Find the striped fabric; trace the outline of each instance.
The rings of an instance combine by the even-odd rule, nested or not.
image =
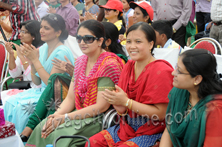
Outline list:
[[[10,39],[11,40],[15,40],[20,39],[19,35],[20,25],[21,23],[26,21],[29,20],[37,20],[39,19],[38,16],[35,6],[35,0],[1,0],[2,2],[7,3],[12,5],[12,9],[13,7],[17,8],[10,13],[10,18],[12,29],[12,35]]]
[[[87,64],[88,57],[85,55],[83,55],[78,58],[77,59],[75,63],[74,76],[74,80],[75,102],[76,109],[78,110],[85,107],[92,105],[96,103],[97,93],[97,81],[99,77],[108,77],[116,84],[118,84],[119,77],[123,67],[123,64],[120,58],[116,55],[112,53],[108,52],[103,52],[99,57],[97,61],[94,65],[92,69],[87,77],[85,76],[85,72]]]

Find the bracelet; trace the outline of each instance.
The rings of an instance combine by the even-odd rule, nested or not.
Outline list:
[[[132,105],[133,101],[131,98],[130,102],[129,109],[130,111],[132,109]]]
[[[128,108],[124,114],[119,113],[116,109],[117,113],[121,116],[125,116],[128,112]]]
[[[36,71],[42,68],[44,68],[42,65],[41,67],[36,69]]]
[[[28,63],[29,62],[27,61],[22,64],[24,65]]]
[[[31,75],[35,76],[36,75],[31,72]]]

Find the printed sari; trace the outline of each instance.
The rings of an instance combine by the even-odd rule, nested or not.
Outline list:
[[[103,52],[99,57],[87,77],[85,76],[85,72],[87,64],[88,58],[86,55],[83,55],[78,58],[75,63],[74,76],[73,80],[74,84],[75,102],[75,110],[72,111],[77,111],[85,107],[96,104],[97,94],[98,90],[105,89],[110,89],[110,90],[114,89],[114,84],[118,84],[118,82],[123,66],[122,60],[116,55],[112,53],[108,52]],[[31,135],[26,145],[28,147],[44,147],[48,144],[51,144],[54,140],[60,136],[65,135],[81,135],[89,138],[93,135],[101,131],[102,124],[101,126],[103,116],[95,114],[95,116],[91,118],[88,118],[80,120],[70,120],[69,125],[65,123],[60,125],[45,139],[41,137],[41,132],[42,128],[45,123],[46,119],[41,122],[34,130]],[[85,144],[85,141],[80,139],[63,139],[57,143],[57,146],[65,146],[69,147],[82,146]],[[103,85],[98,83],[100,78],[105,78],[108,77],[114,83],[112,86],[110,85],[97,86],[99,85]]]
[[[125,66],[121,74],[119,81],[119,85],[127,94],[129,98],[141,103],[145,104],[150,105],[161,103],[169,103],[167,96],[172,87],[172,81],[173,77],[172,77],[171,73],[173,69],[170,64],[166,61],[162,60],[156,60],[152,62],[147,65],[139,76],[135,82],[135,78],[134,67],[135,61],[129,60]],[[121,146],[142,147],[153,146],[158,139],[161,138],[165,125],[164,121],[158,121],[154,123],[148,118],[143,117],[136,114],[130,110],[128,110],[128,116],[124,119],[122,118],[119,124],[102,131],[90,138],[91,146],[94,147],[102,147],[107,146],[112,147]]]
[[[221,123],[222,113],[222,95],[220,94],[214,95],[210,95],[202,99],[200,99],[198,103],[191,109],[189,114],[187,110],[189,101],[189,93],[187,90],[179,89],[174,87],[169,94],[170,101],[167,110],[167,116],[166,123],[167,129],[170,135],[173,146],[182,147],[199,147],[222,146],[222,141],[221,143],[222,135],[221,131],[222,129]]]

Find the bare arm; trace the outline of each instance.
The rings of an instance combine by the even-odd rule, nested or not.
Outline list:
[[[173,147],[173,145],[168,131],[166,127],[160,141],[160,147]]]
[[[3,29],[7,32],[10,33],[12,32],[12,30],[11,26],[6,23],[2,20],[0,20],[0,24]]]
[[[103,19],[105,15],[104,14],[104,8],[100,8],[99,13],[97,17],[97,20],[101,22]]]

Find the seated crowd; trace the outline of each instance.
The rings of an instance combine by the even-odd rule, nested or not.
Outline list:
[[[0,24],[3,31],[0,40],[4,40],[4,34],[8,39],[4,41],[5,47],[9,55],[8,59],[9,73],[13,78],[23,75],[23,80],[31,83],[27,89],[12,89],[1,91],[1,99],[3,106],[5,120],[13,123],[26,147],[43,147],[54,142],[59,136],[66,136],[79,135],[88,138],[92,147],[144,147],[151,146],[170,147],[177,146],[181,147],[222,146],[221,136],[222,137],[220,121],[222,116],[222,83],[220,75],[217,71],[217,60],[211,52],[205,49],[196,49],[184,50],[183,27],[189,23],[182,20],[190,17],[191,12],[182,18],[183,13],[181,8],[181,18],[161,21],[156,0],[135,2],[131,0],[98,0],[99,4],[91,0],[87,0],[83,3],[77,0],[51,0],[47,1],[41,0],[31,0],[27,3],[35,7],[27,9],[27,13],[32,13],[29,18],[21,19],[16,16],[24,13],[19,4],[13,4],[3,0],[0,4]],[[154,58],[154,48],[175,49],[179,50],[178,60],[175,68],[166,60]],[[66,138],[55,144],[60,147],[67,147],[88,146],[88,142],[78,138],[72,139]],[[104,115],[114,109],[118,114],[114,125],[102,131]],[[76,45],[71,49],[66,46],[65,42],[69,36],[74,37],[83,55],[75,59],[71,50],[75,51]],[[180,7],[193,6],[189,2]],[[175,9],[177,2],[169,2],[169,6],[175,4]],[[11,19],[14,15],[17,20]]]

